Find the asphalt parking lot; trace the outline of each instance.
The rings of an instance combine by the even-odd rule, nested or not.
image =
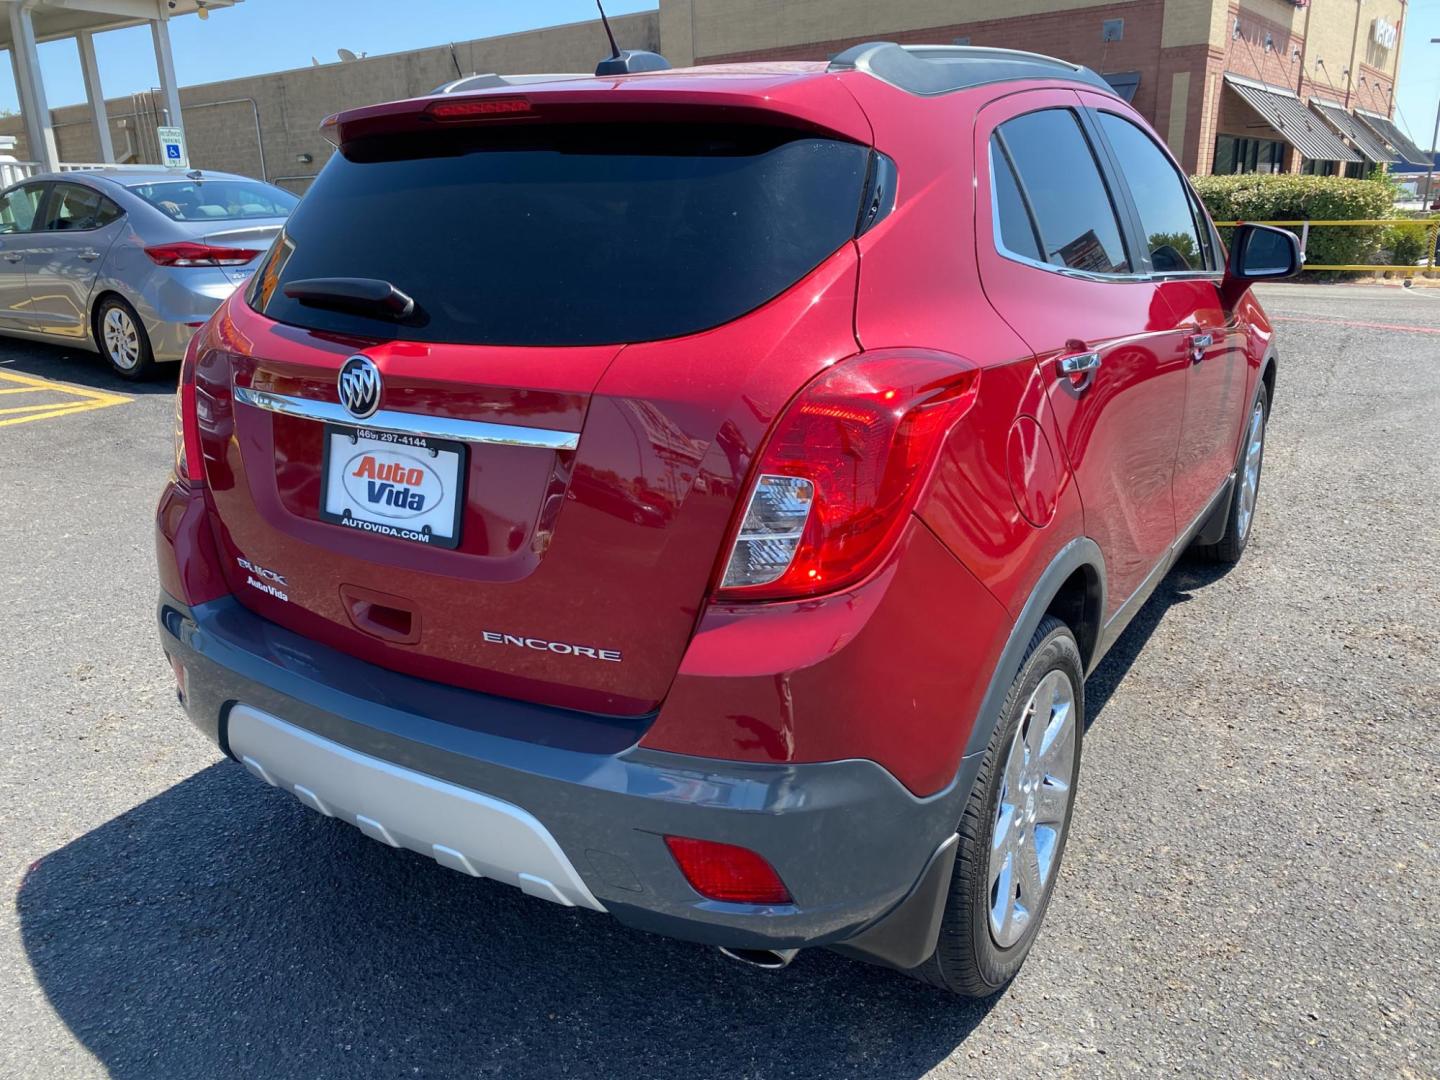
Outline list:
[[[1199,1076],[1436,1076],[1440,1060],[1440,484],[1440,289],[1276,285],[1261,292],[1282,333],[1282,358],[1255,533],[1246,561],[1228,574],[1185,564],[1172,573],[1088,685],[1092,716],[1071,843],[1042,940],[1016,984],[988,1006],[951,1000],[915,982],[814,950],[775,975],[740,967],[705,949],[627,931],[600,915],[564,910],[382,846],[258,783],[207,745],[180,716],[151,624],[155,590],[150,516],[171,456],[171,385],[124,385],[87,354],[0,340],[0,885],[12,901],[0,907],[0,1077],[416,1077],[465,1076],[902,1077],[1112,1073]]]

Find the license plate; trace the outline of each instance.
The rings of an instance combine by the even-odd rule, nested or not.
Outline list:
[[[325,521],[371,533],[452,549],[459,545],[467,447],[457,442],[326,424],[320,516]]]

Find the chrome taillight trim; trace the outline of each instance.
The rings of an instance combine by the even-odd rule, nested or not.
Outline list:
[[[238,402],[270,412],[316,421],[413,436],[485,444],[540,448],[554,450],[574,450],[578,447],[579,433],[385,410],[380,410],[363,419],[358,419],[337,403],[295,397],[236,386],[233,391]]]

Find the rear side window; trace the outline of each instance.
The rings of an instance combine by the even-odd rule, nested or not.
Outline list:
[[[46,230],[65,231],[86,231],[104,227],[123,215],[118,206],[95,190],[77,184],[61,183],[54,186],[49,203],[48,218],[45,224]]]
[[[600,123],[490,132],[451,130],[356,149],[331,157],[256,277],[251,303],[274,320],[319,330],[435,342],[523,345],[579,345],[654,340],[694,333],[735,319],[789,288],[854,236],[870,152],[857,144],[769,129]],[[416,312],[402,322],[301,304],[283,295],[285,282],[326,276],[383,279],[415,300]]]
[[[1204,244],[1187,185],[1173,165],[1147,134],[1126,119],[1112,113],[1098,112],[1098,121],[1111,146],[1137,209],[1153,269],[1158,273],[1208,271],[1208,245]]]
[[[1072,110],[1057,108],[1028,113],[1001,124],[992,143],[1013,166],[1018,192],[1033,215],[1035,230],[1043,250],[1042,262],[1096,274],[1128,274],[1132,268],[1124,248],[1118,217],[1088,139]],[[1016,227],[1001,236],[1008,248],[1010,237],[1022,231]],[[1024,255],[1025,251],[1010,247],[1012,253]],[[997,161],[995,170],[1004,175]]]
[[[1015,176],[1013,166],[998,136],[992,136],[990,150],[992,175],[998,233],[1006,249],[1012,252],[1037,261],[1045,261],[1033,217],[1025,201]]]

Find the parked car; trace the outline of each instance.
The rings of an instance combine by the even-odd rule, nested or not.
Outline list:
[[[1298,242],[1284,231],[1242,225],[1229,253],[1163,142],[1096,74],[1043,56],[994,50],[870,44],[819,64],[756,64],[500,88],[357,108],[326,124],[338,148],[248,288],[230,297],[189,348],[180,381],[175,472],[158,505],[161,639],[190,719],[255,776],[376,839],[545,898],[780,968],[803,946],[829,946],[965,994],[990,995],[1012,979],[1032,945],[1060,870],[1080,767],[1087,677],[1182,552],[1230,564],[1250,540],[1276,368],[1274,333],[1249,285],[1299,268]]]
[[[41,174],[0,192],[0,334],[73,344],[98,351],[123,378],[140,380],[152,374],[157,362],[180,361],[193,334],[237,286],[247,281],[298,199],[292,194],[266,183],[227,173],[126,168]]]

